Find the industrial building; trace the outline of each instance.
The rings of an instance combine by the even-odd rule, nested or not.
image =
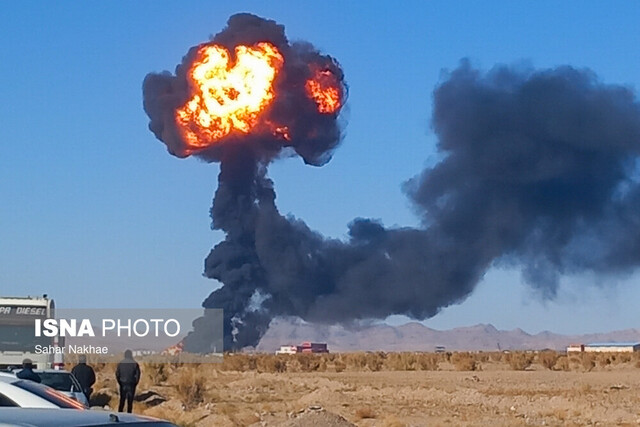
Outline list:
[[[640,342],[605,342],[603,343],[577,344],[572,344],[567,347],[567,353],[578,352],[588,352],[595,353],[593,352],[610,353],[635,352],[640,351]]]
[[[286,354],[309,353],[328,353],[327,343],[321,343],[303,342],[302,344],[297,346],[289,345],[281,346],[279,350],[276,351],[276,354]]]
[[[297,352],[297,347],[293,345],[284,345],[286,346],[281,346],[279,350],[276,351],[276,354],[296,354]]]
[[[328,353],[327,343],[321,343],[303,342],[301,345],[297,346],[297,353]]]

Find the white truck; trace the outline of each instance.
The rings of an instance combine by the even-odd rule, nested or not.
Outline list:
[[[62,353],[54,352],[37,352],[37,347],[64,346],[57,337],[37,337],[35,333],[35,319],[43,319],[54,318],[55,305],[53,300],[44,295],[40,297],[0,297],[0,369],[4,369],[21,367],[23,360],[29,358],[38,369],[60,368],[63,364]]]

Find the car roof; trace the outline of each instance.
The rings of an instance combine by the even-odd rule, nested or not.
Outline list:
[[[0,376],[0,392],[14,402],[21,408],[32,407],[57,408],[60,406],[59,404],[48,400],[30,390],[26,389],[19,385],[23,382],[31,382],[28,380],[22,380],[15,377],[12,378]],[[42,387],[55,392],[55,390],[41,384],[33,383],[34,387]],[[4,411],[5,407],[0,408],[0,412]],[[0,425],[3,425],[1,419],[0,421]]]
[[[113,411],[91,410],[59,409],[25,408],[2,408],[0,411],[0,422],[3,425],[26,427],[36,426],[41,427],[51,427],[63,425],[67,427],[94,426],[133,425],[149,426],[176,427],[174,424],[161,420],[144,416],[111,412]]]

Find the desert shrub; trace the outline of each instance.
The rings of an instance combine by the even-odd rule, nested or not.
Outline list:
[[[423,353],[417,356],[417,363],[421,370],[425,370],[432,371],[438,370],[439,362],[440,358],[438,354],[428,353]]]
[[[611,365],[612,361],[611,356],[610,354],[600,354],[596,356],[595,360],[598,366],[603,368],[608,366]]]
[[[619,356],[620,363],[626,363],[631,362],[632,358],[633,358],[632,353],[620,353]]]
[[[475,357],[476,361],[482,363],[486,363],[489,361],[490,357],[491,356],[487,353],[483,352],[480,352],[475,355]]]
[[[166,363],[148,362],[140,364],[141,374],[140,388],[148,388],[162,384],[166,382],[171,374],[172,367]]]
[[[512,352],[507,355],[507,362],[511,368],[511,369],[516,370],[524,370],[532,364],[534,357],[533,355],[528,353],[522,352]]]
[[[502,361],[503,353],[498,351],[499,352],[491,352],[489,356],[490,360],[494,362],[500,362]]]
[[[150,363],[145,366],[146,370],[148,370],[148,374],[151,379],[155,384],[159,384],[166,381],[170,375],[170,366],[165,363]]]
[[[335,360],[334,365],[334,369],[336,373],[342,372],[345,370],[347,365],[343,361],[339,360]]]
[[[584,353],[581,358],[581,363],[583,368],[587,371],[591,371],[595,366],[595,358],[594,356],[590,354]]]
[[[171,380],[176,389],[178,396],[185,406],[189,408],[193,408],[204,401],[205,385],[205,377],[196,369],[189,367],[183,367],[176,372],[171,376]]]
[[[242,372],[254,370],[256,369],[256,357],[249,355],[238,353],[229,353],[225,355],[222,363],[219,368],[224,371],[235,371]]]
[[[297,365],[297,370],[304,372],[313,372],[317,371],[320,367],[321,363],[321,358],[313,354],[304,353],[300,354],[297,354],[293,357]]]
[[[390,353],[385,361],[385,370],[399,371],[404,370],[404,362],[401,357],[400,353]]]
[[[383,368],[385,355],[384,353],[379,352],[377,353],[370,353],[366,354],[366,366],[372,371],[379,371]]]
[[[412,353],[408,353],[394,353],[388,354],[385,360],[385,366],[388,370],[401,371],[409,371],[416,370],[417,366],[417,358],[416,354]]]
[[[257,358],[256,363],[256,369],[258,372],[277,373],[286,372],[287,368],[287,357],[282,355],[266,355]]]
[[[336,359],[337,355],[334,353],[326,353],[321,355],[322,359],[326,362],[332,362]]]
[[[543,351],[538,354],[538,363],[545,368],[550,370],[553,369],[559,357],[558,353],[554,351]]]
[[[367,365],[367,353],[357,352],[359,353],[349,353],[343,355],[343,360],[349,368],[356,371],[360,371],[364,369]]]
[[[565,371],[569,371],[570,369],[570,365],[569,360],[567,356],[559,356],[555,363],[553,368],[554,370]]]
[[[458,371],[474,371],[478,368],[475,358],[471,353],[465,352],[461,352],[459,353],[455,353],[451,356],[450,361]]]
[[[416,370],[417,368],[417,355],[414,353],[402,353],[402,358],[404,362],[405,368],[405,370],[412,371]]]

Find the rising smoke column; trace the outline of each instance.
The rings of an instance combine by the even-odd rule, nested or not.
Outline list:
[[[224,308],[225,348],[230,349],[257,342],[268,327],[272,314],[249,310],[262,290],[268,295],[269,277],[261,262],[256,247],[257,225],[265,208],[276,213],[272,185],[266,175],[266,166],[279,155],[298,154],[307,164],[319,166],[327,162],[341,140],[341,129],[337,118],[347,98],[347,89],[341,67],[332,57],[322,54],[309,43],[288,41],[280,24],[248,14],[236,14],[229,19],[227,27],[210,41],[191,48],[173,73],[147,74],[143,84],[144,109],[150,119],[149,128],[166,146],[169,152],[178,157],[197,156],[207,162],[220,162],[219,182],[211,211],[214,229],[224,230],[226,237],[211,252],[205,263],[205,275],[220,281],[224,286],[209,297],[203,304],[206,308]],[[187,349],[193,351],[209,351],[206,334],[206,319],[198,319],[194,332],[187,341]]]
[[[288,108],[279,106],[278,96],[266,118],[277,127],[232,137],[227,142],[192,151],[194,155],[222,164],[212,210],[213,228],[225,231],[226,239],[215,246],[205,261],[205,275],[224,283],[205,300],[204,306],[225,309],[225,345],[227,349],[257,344],[273,316],[294,315],[310,321],[332,323],[404,314],[419,320],[433,316],[443,307],[463,301],[495,262],[507,262],[521,267],[525,280],[547,297],[555,296],[560,275],[580,273],[616,274],[633,272],[640,262],[640,186],[636,175],[640,142],[640,106],[629,87],[602,84],[592,71],[567,67],[537,70],[498,66],[485,74],[465,62],[445,76],[434,92],[432,124],[443,159],[403,185],[423,225],[420,229],[386,228],[376,220],[359,218],[350,223],[348,240],[328,239],[309,229],[301,220],[282,216],[276,208],[273,184],[267,177],[266,166],[284,148],[291,147],[309,164],[320,165],[328,160],[341,138],[336,113],[324,114],[318,100],[310,96],[308,81],[328,70],[329,77],[342,83],[342,74],[335,61],[320,55],[309,45],[288,45],[281,26],[247,15],[231,17],[228,28],[214,38],[232,50],[237,43],[272,42],[284,56],[283,72],[274,84],[278,93],[294,92],[297,96],[286,97]],[[189,138],[175,130],[175,113],[189,98],[181,92],[192,51],[174,75],[148,75],[144,84],[145,110],[151,119],[150,128],[175,155],[188,155]],[[288,86],[289,64],[297,64],[305,77]],[[193,351],[207,351],[206,345],[193,338],[190,345]],[[300,49],[309,55],[291,55]]]

